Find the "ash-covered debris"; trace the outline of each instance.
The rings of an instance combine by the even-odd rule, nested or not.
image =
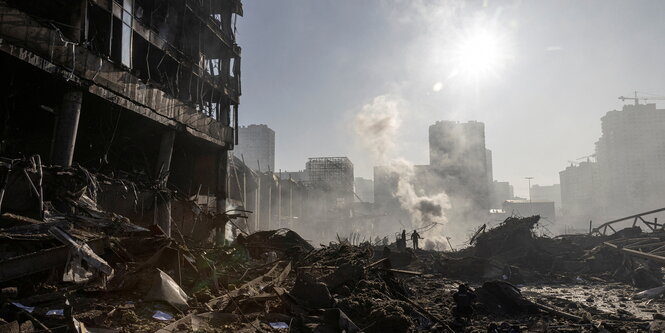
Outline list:
[[[479,230],[468,248],[449,253],[409,249],[399,243],[383,246],[367,242],[355,245],[343,239],[315,248],[291,229],[281,229],[238,236],[233,243],[215,243],[215,237],[190,237],[186,226],[175,222],[171,237],[152,224],[104,209],[103,200],[105,184],[124,184],[124,200],[134,207],[141,206],[146,193],[164,193],[165,189],[145,183],[102,176],[79,167],[65,168],[42,167],[41,177],[29,162],[13,183],[6,183],[7,193],[17,193],[21,174],[39,186],[23,199],[34,200],[34,206],[8,201],[0,220],[2,255],[0,262],[0,329],[12,332],[50,331],[55,332],[246,332],[267,331],[290,332],[433,332],[608,331],[627,332],[657,330],[664,307],[660,262],[620,251],[632,239],[651,240],[655,245],[662,235],[625,232],[612,237],[584,236],[548,238],[534,234],[539,217],[510,218],[495,228]],[[214,221],[226,221],[229,217],[219,216]]]

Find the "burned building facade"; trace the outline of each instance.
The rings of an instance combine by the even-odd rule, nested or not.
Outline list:
[[[39,155],[45,163],[68,166],[73,163],[111,175],[130,174],[155,181],[162,188],[169,188],[185,197],[194,197],[212,211],[225,211],[228,153],[236,141],[240,87],[240,47],[236,44],[234,22],[243,9],[239,0],[170,0],[166,1],[138,0],[24,1],[0,1],[0,115],[2,119],[0,155],[10,158]],[[173,219],[170,198],[154,198],[154,217],[136,217],[154,221],[169,235]],[[109,205],[119,205],[118,200],[109,198]]]

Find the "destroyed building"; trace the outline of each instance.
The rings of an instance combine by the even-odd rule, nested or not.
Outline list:
[[[227,154],[237,140],[238,108],[240,93],[240,47],[235,43],[235,18],[243,13],[239,0],[169,1],[139,0],[92,0],[86,1],[0,1],[0,75],[2,84],[0,114],[2,120],[0,155],[10,158],[39,155],[43,163],[64,166],[78,164],[114,176],[124,173],[152,180],[184,197],[194,197],[210,211],[224,212],[226,205]],[[107,209],[130,214],[133,222],[143,224],[157,223],[167,235],[171,233],[171,223],[181,211],[187,212],[188,208],[171,207],[171,198],[148,195],[146,211],[139,213],[113,198],[107,198]]]
[[[413,247],[407,247],[406,231],[400,242],[388,237],[396,231],[383,220],[354,190],[354,165],[347,157],[310,157],[303,172],[276,173],[271,160],[255,162],[230,153],[238,139],[238,107],[240,92],[240,49],[235,42],[235,18],[243,13],[239,0],[92,0],[68,1],[0,0],[0,82],[0,116],[3,120],[0,130],[0,332],[105,333],[148,332],[166,333],[203,332],[659,332],[665,327],[664,269],[665,261],[665,230],[658,220],[642,218],[665,208],[615,220],[590,228],[588,235],[542,236],[541,216],[508,217],[496,225],[482,224],[460,247],[442,236],[438,245],[425,233],[436,225],[413,226]],[[480,140],[481,123],[472,123],[473,140],[437,133],[432,164],[408,167],[413,192],[431,194],[447,191],[466,209],[483,209],[489,195],[482,182],[492,181],[491,154]],[[374,189],[377,206],[404,212],[395,196],[396,169],[376,167]],[[443,203],[421,200],[417,209],[435,212],[421,218],[442,217]],[[358,224],[370,221],[377,227],[358,231]],[[418,230],[424,236],[422,248],[418,248]],[[439,252],[445,238],[449,251]],[[622,230],[617,223],[633,224]]]

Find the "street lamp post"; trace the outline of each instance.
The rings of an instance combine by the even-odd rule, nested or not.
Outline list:
[[[531,193],[531,181],[534,177],[529,176],[524,178],[528,180],[529,202],[529,204],[532,216],[533,214],[532,202]]]

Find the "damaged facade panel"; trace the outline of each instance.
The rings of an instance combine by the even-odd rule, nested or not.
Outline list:
[[[192,201],[199,209],[215,214],[226,210],[228,152],[235,145],[240,87],[240,50],[235,37],[235,20],[243,11],[239,0],[120,0],[32,1],[0,1],[0,85],[0,116],[4,123],[0,131],[0,155],[12,159],[37,154],[47,164],[68,166],[76,163],[113,178],[127,175],[154,183],[142,194],[123,185],[115,186],[136,199],[119,202],[102,191],[99,200],[113,210],[126,214],[135,223],[142,225],[157,224],[167,234],[171,233],[171,220],[193,231],[196,218],[189,206]],[[112,192],[113,184],[102,184]]]

